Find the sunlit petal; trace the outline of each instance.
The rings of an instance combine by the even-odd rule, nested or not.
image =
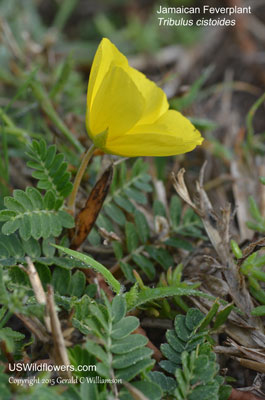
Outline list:
[[[113,63],[117,66],[128,66],[128,61],[126,57],[111,43],[109,39],[103,38],[96,52],[93,62],[90,74],[87,95],[87,105],[90,109],[94,98],[102,82],[108,71],[111,64]]]
[[[168,110],[169,106],[166,96],[163,90],[156,85],[155,83],[150,80],[142,73],[132,68],[130,68],[128,72],[136,85],[141,92],[145,100],[145,106],[143,111],[143,115],[139,123],[144,124],[152,123],[164,113]]]
[[[188,152],[192,150],[198,145],[202,143],[203,139],[200,134],[188,120],[178,112],[173,110],[169,110],[153,124],[136,126],[130,131],[115,138],[109,136],[106,145],[106,150],[110,153],[119,155],[135,157],[136,156],[166,156],[180,154]]]
[[[96,94],[92,106],[91,111],[88,115],[88,126],[92,137],[108,129],[108,134],[113,138],[121,135],[130,130],[142,116],[144,105],[144,100],[142,95],[130,77],[125,69],[115,66],[111,66]],[[130,93],[130,95],[123,95],[126,93]]]

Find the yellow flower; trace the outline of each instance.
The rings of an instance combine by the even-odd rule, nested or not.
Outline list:
[[[153,82],[146,78],[144,74],[129,66],[127,58],[107,39],[103,38],[98,48],[94,58],[88,86],[86,122],[87,130],[95,146],[107,153],[130,157],[141,156],[167,156],[185,153],[192,150],[204,140],[191,122],[175,110],[169,110],[169,105],[165,93]]]

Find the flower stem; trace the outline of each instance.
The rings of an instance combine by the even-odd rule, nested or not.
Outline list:
[[[87,166],[92,156],[95,149],[95,145],[93,144],[92,144],[85,154],[80,165],[74,181],[73,189],[68,200],[68,208],[71,213],[74,214],[75,209],[75,205],[77,193],[83,176]]]

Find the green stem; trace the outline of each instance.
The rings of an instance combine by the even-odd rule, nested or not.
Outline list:
[[[12,312],[9,310],[7,310],[7,311],[0,323],[0,329],[3,328],[8,321],[11,317],[12,316]]]
[[[11,119],[9,117],[4,111],[1,107],[0,109],[0,116],[1,120],[5,123],[6,126],[11,127],[15,127],[15,125]]]
[[[253,144],[254,133],[253,120],[254,117],[256,112],[265,100],[265,92],[263,95],[259,97],[257,101],[253,104],[247,115],[247,121],[246,119],[247,127],[247,143],[249,148],[252,148]]]
[[[68,202],[68,209],[74,214],[75,203],[78,190],[83,176],[87,166],[92,156],[95,149],[95,145],[93,143],[88,150],[86,152],[83,158],[75,178],[72,192],[71,193]]]

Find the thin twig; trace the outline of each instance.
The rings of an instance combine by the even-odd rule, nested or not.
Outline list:
[[[56,364],[66,367],[66,370],[60,370],[60,374],[62,377],[71,378],[71,371],[67,368],[70,364],[61,327],[59,319],[56,310],[54,299],[54,292],[52,286],[48,285],[47,288],[47,310],[50,317],[52,334],[54,346],[53,353]]]
[[[21,265],[20,264],[20,268],[24,269],[28,276],[30,280],[36,299],[39,304],[46,305],[46,295],[43,288],[42,284],[35,266],[30,258],[31,257],[25,257],[28,267],[28,269],[26,269]],[[50,319],[47,315],[45,316],[44,317],[44,321],[48,332],[51,332],[51,326]]]
[[[50,341],[50,337],[47,332],[43,324],[35,317],[29,317],[19,313],[15,313],[15,314],[24,324],[38,339],[39,340],[44,343],[48,343]]]

